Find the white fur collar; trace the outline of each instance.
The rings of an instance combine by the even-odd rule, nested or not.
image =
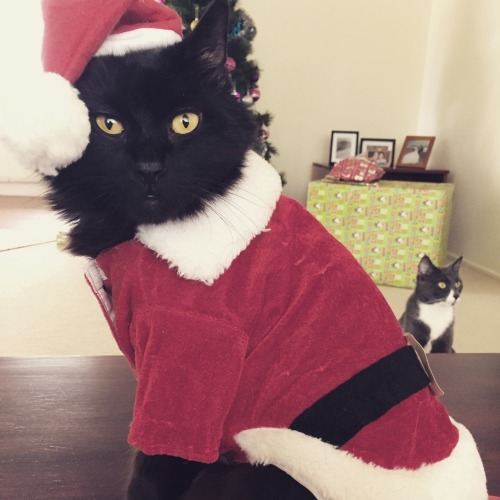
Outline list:
[[[201,281],[210,285],[229,267],[232,262],[249,244],[252,239],[265,230],[281,193],[281,178],[272,166],[254,152],[248,152],[245,160],[242,179],[224,196],[216,199],[209,204],[204,212],[195,217],[186,220],[155,225],[140,225],[136,237],[169,263],[172,268],[176,267],[179,276],[189,279]]]

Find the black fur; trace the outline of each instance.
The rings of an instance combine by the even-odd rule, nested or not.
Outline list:
[[[136,451],[131,470],[132,470],[127,490],[127,499],[161,500],[176,499],[189,488],[194,479],[205,466],[197,462],[190,462],[180,458],[161,455],[152,456],[148,456],[139,451]]]
[[[182,42],[162,50],[135,52],[122,57],[105,56],[93,58],[75,85],[90,112],[92,127],[90,142],[81,159],[61,170],[56,177],[46,177],[50,187],[49,198],[54,208],[75,224],[70,236],[72,253],[94,257],[105,249],[133,237],[138,224],[156,223],[188,217],[202,210],[206,202],[227,191],[240,178],[242,161],[246,152],[254,144],[256,127],[252,115],[230,94],[231,84],[224,65],[226,59],[227,1],[217,0],[194,32]],[[201,115],[201,123],[192,134],[180,136],[171,132],[170,125],[173,118],[183,111],[193,111]],[[103,114],[115,118],[124,125],[125,132],[118,136],[108,136],[95,124],[95,117]]]
[[[400,325],[404,331],[412,334],[421,345],[431,352],[453,352],[453,339],[454,315],[452,309],[445,312],[445,307],[452,308],[454,304],[444,305],[451,293],[454,301],[458,300],[463,289],[463,283],[459,276],[459,272],[462,256],[447,267],[440,268],[435,266],[427,255],[419,262],[416,287],[408,299],[405,311],[399,320]],[[432,306],[435,310],[434,315],[447,314],[451,317],[451,321],[442,331],[439,336],[431,341],[431,329],[436,326],[428,323],[422,316],[422,306]]]
[[[160,50],[135,52],[122,57],[105,56],[92,59],[75,85],[90,112],[92,127],[90,142],[81,159],[61,170],[57,176],[46,178],[50,189],[49,198],[54,208],[74,224],[70,234],[70,249],[73,253],[92,257],[117,244],[134,237],[138,225],[187,218],[203,210],[210,200],[227,192],[240,177],[244,157],[256,139],[256,127],[253,117],[231,94],[231,84],[225,68],[228,8],[226,0],[216,0],[191,35],[179,44]],[[135,500],[204,499],[309,500],[314,497],[285,473],[274,467],[232,466],[220,463],[208,465],[168,456],[148,456],[136,450],[126,496]],[[199,127],[190,135],[177,135],[171,129],[172,118],[187,111],[200,115]],[[100,129],[95,121],[100,114],[118,120],[124,127],[124,133],[111,137]]]
[[[196,479],[190,489],[179,500],[306,500],[314,500],[315,498],[309,491],[275,466],[256,467],[248,464],[228,465],[221,463],[217,463],[206,467]]]
[[[135,457],[133,470],[126,497],[130,500],[285,500],[314,500],[314,496],[305,488],[279,469],[273,466],[258,467],[247,464],[230,465],[220,462],[208,465],[183,460],[175,457],[157,456],[146,456],[141,452],[137,452]]]

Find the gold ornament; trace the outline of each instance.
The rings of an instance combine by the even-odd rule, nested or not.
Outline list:
[[[195,29],[199,22],[199,18],[197,17],[191,22],[190,27],[191,31],[193,31]]]
[[[190,27],[191,31],[195,31],[194,30],[197,26],[200,20],[199,19],[199,6],[197,5],[195,5],[195,19],[191,22]]]

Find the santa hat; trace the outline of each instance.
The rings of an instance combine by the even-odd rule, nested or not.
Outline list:
[[[58,171],[81,157],[89,142],[90,126],[87,107],[78,97],[78,92],[73,84],[80,76],[92,58],[107,55],[122,56],[130,52],[165,47],[176,43],[182,39],[182,22],[176,12],[152,0],[42,0],[42,12],[45,24],[42,53],[42,59],[44,72],[22,81],[10,81],[12,88],[9,93],[7,84],[0,98],[0,140],[16,153],[23,164],[45,175],[57,175]],[[22,104],[12,97],[12,92],[22,96]]]

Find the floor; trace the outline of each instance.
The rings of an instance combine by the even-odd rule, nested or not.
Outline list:
[[[0,196],[0,275],[1,279],[0,298],[1,309],[0,320],[0,356],[81,355],[111,355],[119,353],[98,306],[83,278],[83,271],[87,263],[86,259],[71,256],[58,248],[57,235],[65,227],[48,209],[40,197]],[[465,286],[461,301],[456,307],[455,346],[456,352],[500,352],[500,281],[464,265],[461,274]],[[379,287],[397,316],[401,314],[411,290],[401,288]]]

